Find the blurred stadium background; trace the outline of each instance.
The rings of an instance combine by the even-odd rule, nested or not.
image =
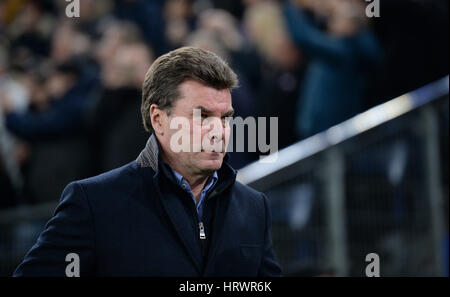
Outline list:
[[[298,0],[286,1],[264,0],[80,0],[80,18],[68,18],[65,13],[68,2],[61,0],[1,0],[0,5],[0,275],[10,275],[41,232],[54,210],[62,190],[67,183],[118,167],[135,159],[147,140],[140,118],[140,88],[146,71],[156,57],[179,46],[190,45],[209,49],[228,61],[240,78],[240,87],[232,94],[237,116],[279,117],[278,143],[280,150],[277,163],[257,163],[259,152],[230,154],[232,165],[239,170],[238,180],[268,194],[271,203],[275,252],[287,276],[329,275],[346,276],[365,276],[366,254],[375,253],[380,255],[381,276],[448,276],[448,152],[449,120],[448,89],[448,0],[380,0],[380,17],[368,18],[364,12],[369,2],[361,0]]]

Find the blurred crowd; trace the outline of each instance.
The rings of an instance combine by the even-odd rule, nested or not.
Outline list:
[[[388,88],[382,74],[391,58],[400,52],[389,47],[398,36],[387,34],[386,23],[376,26],[365,14],[367,2],[360,0],[293,0],[289,1],[259,0],[228,1],[224,0],[80,0],[80,18],[70,18],[65,15],[68,2],[61,0],[4,0],[0,5],[0,208],[57,200],[64,186],[70,181],[94,175],[120,166],[135,159],[148,137],[142,126],[140,115],[141,87],[146,71],[156,57],[180,46],[196,46],[212,51],[227,61],[238,74],[241,86],[233,92],[233,103],[237,117],[277,116],[279,126],[278,143],[281,148],[326,129],[380,102],[408,90]],[[240,168],[257,159],[257,153],[232,153],[231,162],[234,167]],[[385,92],[373,90],[383,85]],[[442,26],[437,17],[436,26]]]

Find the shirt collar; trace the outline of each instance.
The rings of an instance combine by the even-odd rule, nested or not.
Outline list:
[[[160,148],[156,136],[152,133],[146,145],[137,158],[136,161],[145,173],[149,167],[153,172],[151,173],[154,178],[161,169],[164,176],[176,183],[178,183],[177,177],[173,172],[170,167],[161,160]],[[235,182],[237,171],[232,168],[228,163],[229,157],[229,152],[224,157],[222,166],[219,170],[214,172],[210,179],[213,183],[208,182],[204,189],[206,188],[210,191],[217,183],[217,193],[221,193],[227,188]],[[220,175],[220,182],[218,178]]]
[[[172,168],[171,169],[177,182],[180,186],[189,190],[190,192],[191,190],[189,184],[181,174]],[[207,182],[205,185],[203,190],[201,191],[207,192],[215,185],[218,179],[218,176],[217,171],[213,171],[215,172],[209,177]]]

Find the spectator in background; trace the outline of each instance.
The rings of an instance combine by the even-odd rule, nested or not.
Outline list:
[[[165,38],[167,41],[170,48],[176,48],[182,46],[183,43],[187,35],[195,29],[196,20],[196,16],[194,13],[192,5],[192,1],[188,0],[170,0],[165,3],[164,8],[165,30]]]
[[[67,22],[63,22],[55,31],[53,35],[52,40],[50,56],[52,63],[59,64],[66,62],[73,57],[76,56],[88,55],[91,48],[91,42],[90,38],[86,35],[75,29],[71,24]]]
[[[6,44],[2,43],[0,45],[0,198],[0,208],[9,207],[16,205],[19,192],[23,182],[20,172],[20,164],[18,158],[21,146],[21,143],[7,131],[5,125],[4,112],[11,110],[18,111],[23,110],[28,106],[29,94],[26,89],[19,80],[8,72],[8,64],[9,57]]]
[[[91,116],[91,124],[90,128],[91,134],[91,148],[94,154],[93,172],[97,173],[119,167],[133,160],[149,137],[143,128],[141,119],[137,116],[140,112],[141,98],[141,88],[145,74],[154,59],[152,51],[142,42],[133,42],[129,44],[123,44],[116,48],[111,60],[107,61],[109,67],[102,67],[102,78],[103,90],[100,99]]]
[[[299,83],[302,76],[303,64],[303,59],[302,54],[292,41],[285,25],[281,6],[277,2],[265,1],[260,1],[249,6],[244,16],[244,22],[246,31],[262,58],[263,62],[258,70],[261,74],[260,82],[257,95],[258,101],[258,116],[271,117],[278,117],[278,143],[281,148],[293,143],[296,139],[294,131],[295,113],[294,107],[297,100]]]
[[[55,71],[51,74],[46,82],[46,89],[48,97],[43,94],[35,94],[34,106],[35,110],[29,110],[25,112],[13,112],[7,108],[6,124],[9,130],[17,136],[27,140],[37,140],[58,137],[71,132],[81,127],[83,114],[85,105],[85,100],[88,96],[86,87],[90,82],[81,77],[81,71],[75,61],[70,61],[56,67]]]
[[[48,55],[50,50],[50,38],[52,29],[55,25],[53,18],[51,18],[47,12],[47,5],[42,1],[35,1],[23,1],[23,6],[17,15],[17,16],[8,26],[8,34],[12,41],[12,49],[14,53],[14,62],[25,62],[30,59],[33,59],[34,55],[42,57]]]
[[[142,40],[139,30],[133,23],[115,20],[111,20],[100,28],[101,37],[94,47],[94,54],[96,61],[100,64],[103,74],[108,73],[112,73],[105,68],[112,66],[111,62],[114,58],[119,48],[124,45],[134,43],[141,42]]]
[[[302,86],[299,101],[297,107],[297,120],[296,129],[299,137],[304,138],[324,130],[349,118],[362,111],[366,79],[369,70],[379,61],[382,54],[377,40],[368,26],[363,4],[360,0],[327,0],[309,1],[302,0],[285,2],[284,12],[291,36],[309,59],[309,63]],[[326,31],[321,30],[313,20],[305,13],[306,9],[318,17],[326,18]]]
[[[19,138],[31,144],[31,154],[24,173],[26,180],[25,191],[32,202],[56,200],[61,190],[67,182],[76,178],[84,177],[88,174],[87,170],[89,162],[88,145],[83,138],[84,116],[92,90],[95,86],[95,78],[83,71],[78,59],[74,58],[58,66],[52,71],[44,79],[27,75],[24,84],[32,94],[30,98],[32,103],[27,111],[19,112],[8,108],[9,103],[4,104],[6,116],[6,125],[9,131]]]
[[[1,101],[0,108],[4,104],[8,104],[8,110],[22,110],[26,108],[28,104],[29,98],[29,94],[26,89],[17,78],[10,74],[14,73],[8,71],[9,65],[9,56],[6,45],[0,43],[0,103]],[[1,115],[1,108],[0,113]]]

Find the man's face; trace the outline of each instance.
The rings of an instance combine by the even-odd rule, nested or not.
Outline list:
[[[217,90],[192,80],[187,80],[179,86],[179,93],[180,97],[174,104],[169,115],[164,111],[161,130],[164,132],[158,138],[163,149],[163,158],[176,170],[183,174],[194,175],[201,175],[208,174],[221,168],[230,134],[230,128],[229,123],[226,119],[232,116],[233,112],[230,93],[228,89],[221,90]],[[181,144],[185,149],[182,151],[176,150]],[[183,121],[188,125],[180,125],[179,121]],[[189,138],[188,143],[180,143]],[[198,117],[194,119],[194,111]]]

